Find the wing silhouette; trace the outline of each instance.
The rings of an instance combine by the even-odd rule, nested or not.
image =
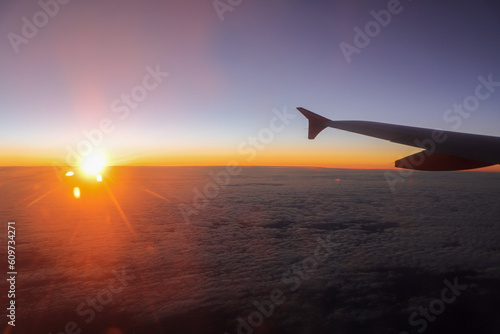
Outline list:
[[[382,139],[401,144],[422,148],[424,151],[406,157],[395,162],[396,167],[416,170],[439,171],[462,170],[480,168],[500,164],[500,137],[471,134],[422,128],[366,121],[334,121],[314,113],[304,108],[299,107],[298,109],[309,121],[308,139],[313,139],[326,128],[330,127]]]

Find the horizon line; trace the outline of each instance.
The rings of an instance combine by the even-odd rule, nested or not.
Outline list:
[[[264,168],[298,168],[305,169],[309,168],[328,169],[355,170],[379,170],[383,171],[388,170],[403,171],[407,171],[409,170],[395,167],[389,168],[367,167],[358,166],[354,167],[339,167],[324,165],[237,165],[238,167],[242,167],[249,168],[247,167]],[[149,167],[172,168],[191,168],[198,167],[202,168],[211,167],[217,167],[226,168],[228,165],[156,165],[109,165],[105,167]],[[51,167],[49,168],[60,167],[77,168],[80,166],[70,165],[61,165],[57,166],[53,165],[0,165],[0,168],[32,168]],[[489,166],[489,167],[467,170],[450,171],[453,172],[485,172],[498,173],[500,170],[490,170],[496,166]],[[425,171],[415,170],[415,172],[428,172],[430,171]]]

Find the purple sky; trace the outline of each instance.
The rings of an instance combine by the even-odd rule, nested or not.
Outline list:
[[[212,155],[221,164],[238,156],[238,146],[270,124],[274,108],[298,114],[254,159],[254,164],[325,163],[316,159],[322,154],[344,164],[355,163],[368,152],[389,153],[388,167],[396,159],[413,152],[410,148],[334,130],[326,131],[313,142],[306,140],[306,121],[294,109],[301,106],[333,119],[359,119],[500,136],[500,87],[496,88],[467,118],[447,122],[444,118],[447,109],[475,94],[479,75],[500,82],[500,12],[496,1],[447,1],[433,2],[421,0],[389,1],[243,1],[231,11],[223,12],[223,21],[211,1],[72,1],[59,7],[53,17],[40,13],[42,7],[35,1],[1,2],[0,7],[0,58],[0,129],[1,155],[7,157],[3,164],[21,163],[31,156],[43,156],[47,159],[64,160],[68,146],[74,147],[85,138],[83,131],[98,128],[102,119],[112,119],[114,127],[99,144],[116,163],[140,163],[146,157],[159,156],[166,162],[182,163],[182,157]],[[387,10],[388,4],[399,11],[348,63],[340,47],[342,42],[355,46],[355,27],[362,29],[374,18],[370,12]],[[121,120],[112,103],[142,84],[149,70],[158,68],[169,74]],[[18,44],[23,37],[24,16],[31,23],[41,23],[37,33]],[[42,0],[53,11],[55,0]]]

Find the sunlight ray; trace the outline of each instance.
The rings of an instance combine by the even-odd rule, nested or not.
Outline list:
[[[115,197],[111,190],[108,186],[107,183],[104,183],[105,187],[109,194],[111,199],[125,222],[128,228],[134,236],[137,236],[137,234],[132,227],[129,221],[121,207]]]
[[[53,192],[57,189],[57,187],[53,189],[48,191],[31,202],[26,206],[29,207],[42,199],[48,195]]]
[[[168,202],[172,202],[171,200],[164,197],[148,189],[144,189],[142,190],[154,196],[164,200]]]

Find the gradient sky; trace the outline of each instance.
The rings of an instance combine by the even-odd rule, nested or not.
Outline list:
[[[38,165],[65,162],[69,146],[74,148],[86,138],[82,131],[98,128],[103,119],[112,119],[114,128],[103,137],[98,149],[105,151],[111,164],[196,165],[223,165],[231,160],[250,165],[311,165],[341,167],[392,168],[394,161],[419,150],[412,148],[332,129],[326,130],[313,141],[307,140],[307,122],[294,108],[302,106],[332,119],[367,120],[500,136],[500,87],[458,126],[443,119],[445,111],[474,93],[480,75],[500,81],[500,12],[496,1],[401,1],[401,10],[348,64],[339,45],[343,42],[354,45],[355,27],[363,29],[373,18],[369,11],[387,9],[388,1],[243,1],[221,19],[210,0],[73,1],[59,7],[59,11],[16,51],[10,40],[12,33],[22,36],[23,16],[31,23],[41,9],[37,1],[0,2],[0,72],[0,165]],[[112,109],[113,102],[142,83],[148,68],[158,67],[170,75],[123,119]],[[275,115],[274,109],[298,115],[253,157],[237,149],[250,147],[244,143],[268,126]]]

